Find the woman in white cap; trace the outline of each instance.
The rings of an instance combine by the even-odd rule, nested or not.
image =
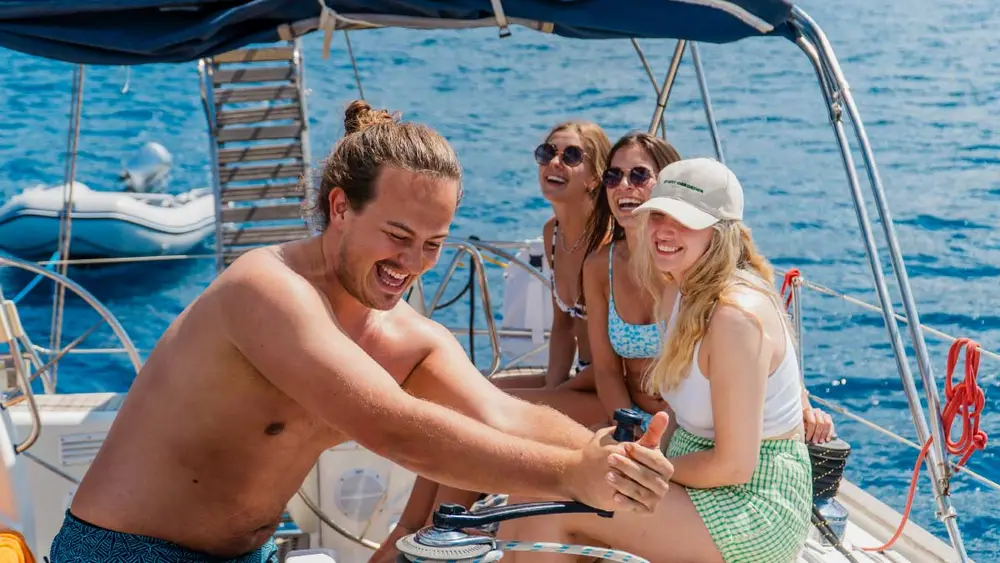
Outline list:
[[[562,542],[596,542],[633,553],[652,561],[766,561],[770,563],[793,561],[804,544],[810,523],[812,496],[810,458],[804,441],[802,387],[790,324],[773,283],[771,265],[757,252],[748,228],[743,223],[743,192],[739,181],[727,167],[715,160],[699,158],[679,161],[663,168],[649,200],[636,210],[641,216],[639,247],[632,261],[638,280],[656,296],[657,320],[663,325],[664,342],[645,379],[647,390],[662,395],[673,411],[666,454],[674,466],[672,486],[653,515],[619,513],[609,520],[589,515],[542,516],[501,529],[502,537]],[[614,458],[621,471],[632,475],[634,459]],[[565,557],[558,554],[517,555],[515,561]]]

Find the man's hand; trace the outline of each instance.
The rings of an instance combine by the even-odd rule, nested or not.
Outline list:
[[[830,415],[819,409],[807,406],[803,410],[803,417],[805,433],[805,440],[810,443],[821,444],[827,442],[835,438],[833,421]]]
[[[615,427],[605,428],[596,432],[591,442],[581,453],[581,460],[570,475],[570,487],[579,501],[599,509],[610,510],[625,510],[643,513],[653,512],[668,490],[668,482],[673,473],[673,466],[663,455],[658,447],[669,422],[667,413],[658,413],[652,420],[646,433],[635,443],[619,444],[611,437]]]

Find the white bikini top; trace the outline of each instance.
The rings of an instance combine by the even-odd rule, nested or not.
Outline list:
[[[802,421],[801,383],[798,362],[794,346],[788,331],[784,329],[785,339],[785,354],[778,367],[768,376],[763,413],[763,439],[781,435],[795,429]],[[701,340],[695,346],[689,374],[679,385],[670,391],[662,393],[663,400],[667,401],[674,413],[677,424],[694,435],[708,439],[714,439],[715,432],[709,380],[702,374],[697,361]],[[681,300],[679,296],[676,300],[664,336],[664,340],[673,328]]]

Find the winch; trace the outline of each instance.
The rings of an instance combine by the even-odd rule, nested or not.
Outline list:
[[[501,560],[504,551],[550,551],[573,555],[590,555],[608,560],[648,563],[643,559],[631,554],[604,548],[547,543],[510,541],[498,540],[478,528],[518,518],[556,514],[589,513],[608,518],[613,517],[613,513],[573,501],[527,503],[487,508],[473,512],[458,504],[444,504],[433,514],[432,525],[399,539],[395,545],[400,552],[397,563],[486,563]],[[630,409],[617,409],[614,415],[616,427],[613,437],[619,442],[634,441],[636,432],[642,420],[641,416]]]

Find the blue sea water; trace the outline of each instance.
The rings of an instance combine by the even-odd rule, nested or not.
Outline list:
[[[879,164],[923,323],[948,333],[975,338],[988,349],[1000,350],[1000,139],[1000,3],[947,1],[878,2],[802,2],[829,35],[857,100]],[[587,118],[602,124],[612,138],[648,125],[656,97],[628,41],[579,42],[515,28],[513,37],[499,41],[494,29],[463,31],[377,30],[351,35],[367,100],[438,128],[453,142],[466,169],[466,194],[452,233],[489,239],[535,238],[551,210],[539,194],[531,151],[552,124],[567,118]],[[810,280],[873,303],[873,284],[839,154],[811,65],[791,42],[775,39],[700,46],[727,160],[746,186],[748,221],[762,250],[781,268],[799,267]],[[76,178],[96,189],[113,189],[123,161],[144,141],[160,141],[175,155],[173,191],[210,184],[208,137],[199,98],[196,64],[87,68]],[[915,435],[880,316],[841,301],[807,291],[804,296],[806,375],[810,390],[913,440]],[[34,183],[57,183],[63,180],[72,66],[2,50],[0,94],[0,196],[7,197]],[[69,274],[116,313],[138,347],[148,352],[171,320],[214,278],[209,259],[137,265],[71,268]],[[314,161],[320,159],[342,133],[342,109],[358,94],[341,35],[327,61],[321,57],[321,36],[304,39]],[[855,448],[846,476],[895,508],[902,510],[916,453],[839,416],[839,431]],[[970,554],[980,561],[1000,561],[1000,521],[994,509],[1000,494],[957,476],[951,489]],[[668,135],[684,157],[713,153],[689,57],[684,61],[667,110]],[[60,366],[60,391],[126,391],[133,375],[124,359],[76,355]],[[21,303],[25,324],[36,340],[47,344],[51,313],[51,286],[43,283]],[[983,428],[1000,437],[999,363],[984,356],[980,374],[988,397]],[[912,519],[942,537],[926,477],[922,476]],[[97,320],[77,299],[68,300],[63,342],[80,334]],[[666,70],[674,42],[641,42],[659,78]],[[996,444],[972,458],[970,468],[1000,481]],[[928,335],[934,370],[942,389],[948,344]],[[7,296],[19,290],[31,277],[0,272]],[[92,347],[116,344],[111,332],[101,328],[85,344]],[[482,342],[475,348],[480,365],[488,353]],[[491,284],[500,288],[500,271],[491,269]],[[445,320],[462,320],[468,312],[456,312]]]

